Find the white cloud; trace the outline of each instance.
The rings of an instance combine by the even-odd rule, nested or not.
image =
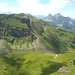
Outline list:
[[[24,13],[28,13],[36,15],[37,14],[46,15],[50,14],[48,13],[54,14],[58,12],[59,12],[59,10],[65,7],[70,3],[69,0],[52,0],[48,1],[51,3],[44,5],[39,3],[40,0],[17,0],[18,6],[13,8],[7,6],[9,5],[7,3],[1,4],[0,2],[0,12],[6,12],[10,11],[18,13],[23,12]]]
[[[18,4],[19,5],[22,12],[30,13],[33,14],[37,14],[48,15],[48,13],[53,13],[53,14],[58,12],[59,10],[65,7],[69,4],[69,0],[51,0],[49,1],[50,3],[46,5],[40,4],[39,1],[41,0],[17,0]]]
[[[50,8],[51,8],[55,10],[59,10],[65,7],[69,4],[69,0],[50,0],[51,4],[50,3]]]
[[[9,10],[9,9],[8,7],[7,9],[8,5],[7,3],[0,3],[0,11],[1,13],[5,12]]]

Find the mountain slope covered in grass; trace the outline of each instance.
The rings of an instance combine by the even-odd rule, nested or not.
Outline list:
[[[61,53],[65,52],[67,49],[67,48],[64,44],[58,37],[56,31],[59,31],[57,30],[56,30],[51,27],[47,25],[42,22],[41,22],[37,19],[33,17],[29,17],[26,15],[22,13],[20,14],[10,14],[12,15],[1,14],[0,23],[0,30],[1,28],[0,33],[1,33],[0,36],[1,40],[4,40],[10,48],[9,49],[13,50],[17,49],[18,50],[24,50],[25,52],[29,51],[32,52],[36,51],[34,52],[42,52],[46,51],[44,52],[49,51],[47,52]]]
[[[59,71],[61,74],[62,72],[65,74],[63,75],[73,75],[75,74],[74,69],[75,71],[75,59],[74,61],[75,55],[75,33],[73,32],[62,29],[56,28],[58,29],[53,28],[43,21],[39,20],[31,15],[27,15],[22,13],[20,14],[9,14],[11,15],[4,14],[0,14],[0,75],[58,75]],[[68,72],[64,72],[63,71],[63,70],[67,71],[68,69]],[[63,68],[61,72],[60,71],[61,68]]]

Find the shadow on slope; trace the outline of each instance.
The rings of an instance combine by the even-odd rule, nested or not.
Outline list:
[[[64,63],[60,63],[51,61],[51,63],[50,61],[47,63],[50,63],[50,65],[49,67],[42,68],[42,72],[41,75],[48,75],[53,73],[59,70],[59,68],[65,65]]]

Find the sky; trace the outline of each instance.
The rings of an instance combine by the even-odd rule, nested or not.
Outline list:
[[[53,15],[57,13],[61,13],[61,15],[66,16],[73,18],[75,18],[75,0],[0,0],[0,13],[28,13],[32,15],[43,15],[47,16],[49,13]]]

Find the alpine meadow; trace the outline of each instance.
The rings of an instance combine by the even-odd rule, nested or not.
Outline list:
[[[0,0],[0,75],[75,75],[75,0]]]

